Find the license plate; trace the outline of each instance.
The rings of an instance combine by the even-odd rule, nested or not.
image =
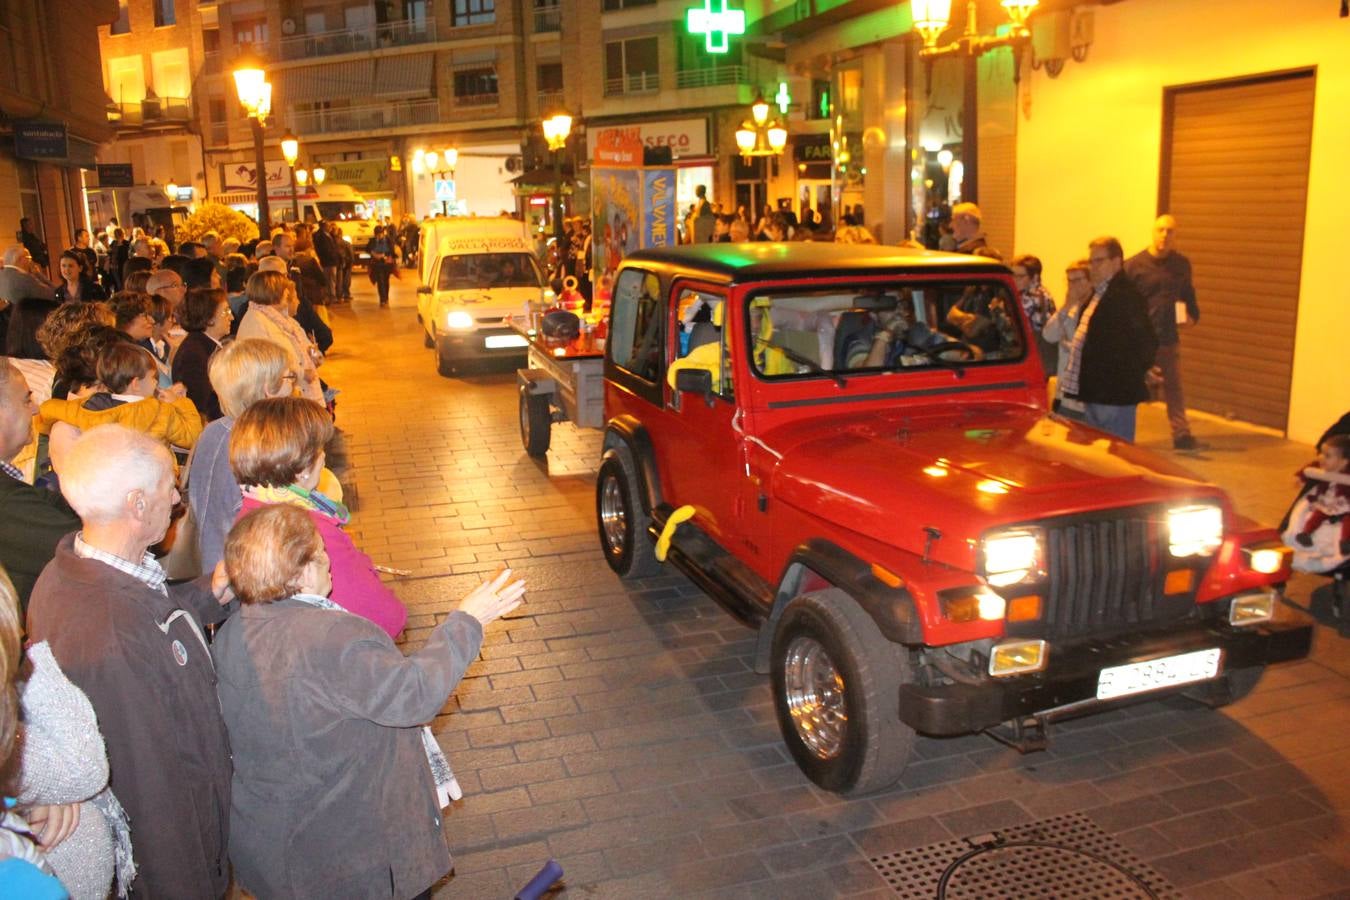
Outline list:
[[[1215,648],[1137,663],[1103,669],[1099,675],[1097,699],[1104,700],[1210,679],[1218,674],[1222,650]]]
[[[484,344],[486,349],[523,348],[528,346],[528,342],[524,337],[517,335],[497,335],[485,337]]]

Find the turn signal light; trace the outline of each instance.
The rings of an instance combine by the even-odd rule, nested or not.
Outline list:
[[[1189,593],[1192,589],[1194,584],[1194,571],[1190,569],[1179,569],[1168,572],[1164,586],[1164,594],[1169,595],[1177,595]]]
[[[1282,545],[1262,545],[1253,547],[1244,548],[1249,568],[1253,571],[1262,574],[1277,574],[1284,568],[1287,557],[1293,551]]]
[[[978,620],[993,621],[1003,619],[1006,608],[1006,602],[1003,597],[991,591],[978,589],[974,593],[942,598],[944,614],[951,622],[969,622]]]
[[[873,564],[871,567],[871,572],[876,579],[891,588],[901,588],[904,584],[904,580],[899,576],[879,564]]]
[[[996,677],[1002,677],[1038,671],[1044,668],[1048,655],[1047,643],[1043,640],[1031,640],[1006,643],[995,646],[992,650],[989,661],[989,675]]]
[[[1038,620],[1041,616],[1042,598],[1038,595],[1027,595],[1012,599],[1008,604],[1007,617],[1008,622],[1018,622]]]

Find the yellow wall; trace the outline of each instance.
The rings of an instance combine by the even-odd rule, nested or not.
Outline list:
[[[1350,328],[1350,283],[1344,263],[1350,219],[1350,21],[1337,17],[1337,4],[1321,0],[1184,0],[1134,0],[1095,9],[1095,37],[1086,63],[1068,62],[1057,80],[1040,71],[1024,73],[1018,134],[1016,209],[1016,252],[1036,253],[1044,261],[1047,283],[1058,298],[1064,291],[1064,264],[1086,254],[1086,242],[1101,233],[1119,236],[1128,255],[1146,246],[1156,209],[1164,87],[1316,66],[1316,91],[1301,283],[1288,433],[1292,439],[1310,442],[1350,408],[1350,367],[1346,349]],[[1185,222],[1178,229],[1179,248],[1185,252]],[[1238,354],[1259,352],[1259,348],[1233,348]]]

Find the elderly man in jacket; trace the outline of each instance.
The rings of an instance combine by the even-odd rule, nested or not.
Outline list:
[[[1090,242],[1088,263],[1094,294],[1086,303],[1069,348],[1069,356],[1063,372],[1061,387],[1064,395],[1084,403],[1086,422],[1127,441],[1134,441],[1137,404],[1149,398],[1144,378],[1153,363],[1157,344],[1146,301],[1125,272],[1122,244],[1115,237],[1103,237]]]
[[[90,429],[72,445],[62,469],[62,491],[82,520],[82,531],[63,538],[32,592],[28,623],[32,641],[47,641],[60,667],[91,700],[107,745],[112,789],[129,814],[137,873],[131,896],[216,899],[224,896],[229,880],[227,842],[232,770],[228,742],[216,695],[216,678],[203,628],[226,617],[231,596],[222,568],[191,583],[167,587],[164,572],[146,549],[163,539],[177,496],[170,453],[160,442],[121,426],[107,425]]]

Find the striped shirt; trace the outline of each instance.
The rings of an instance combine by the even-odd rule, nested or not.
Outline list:
[[[133,577],[164,595],[168,595],[166,584],[167,575],[155,558],[149,552],[145,553],[142,562],[138,564],[92,546],[83,541],[82,534],[77,533],[74,540],[74,553],[81,558],[97,560]]]

